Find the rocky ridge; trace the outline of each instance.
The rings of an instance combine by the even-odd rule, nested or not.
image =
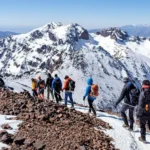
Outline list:
[[[24,149],[31,150],[43,150],[41,149],[52,150],[56,149],[59,150],[90,150],[94,149],[97,150],[101,149],[116,150],[112,143],[112,139],[104,134],[103,129],[112,129],[109,125],[101,120],[91,117],[87,114],[84,114],[78,111],[69,109],[63,105],[59,105],[52,102],[48,102],[38,99],[33,99],[28,92],[23,92],[19,94],[11,92],[6,90],[6,91],[0,93],[0,114],[15,115],[18,117],[16,118],[24,121],[19,127],[19,132],[14,136],[9,134],[4,130],[0,132],[0,141],[10,145],[12,150],[20,150]]]

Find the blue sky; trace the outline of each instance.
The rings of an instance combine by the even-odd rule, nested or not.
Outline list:
[[[130,24],[150,24],[150,0],[0,0],[0,30],[4,31],[8,30],[18,32],[26,32],[36,27],[38,27],[50,22],[61,22],[65,24],[72,23],[77,23],[83,26],[88,29],[92,29],[99,28],[114,26],[120,26]]]

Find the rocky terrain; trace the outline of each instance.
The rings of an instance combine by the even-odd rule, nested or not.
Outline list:
[[[75,110],[71,110],[63,105],[59,104],[55,104],[54,102],[49,102],[38,99],[33,99],[28,92],[23,92],[19,94],[15,93],[6,90],[0,93],[0,114],[11,115],[16,115],[18,120],[19,119],[24,121],[19,127],[19,132],[15,135],[11,135],[5,131],[5,129],[12,129],[6,124],[2,126],[4,130],[0,132],[0,141],[10,145],[12,148],[3,148],[3,150],[9,150],[7,149],[16,150],[21,150],[25,149],[30,150],[40,150],[44,149],[49,150],[91,150],[95,149],[96,150],[116,150],[112,143],[112,138],[105,135],[103,131],[107,129],[111,129],[111,126],[103,121],[95,118],[88,115]]]

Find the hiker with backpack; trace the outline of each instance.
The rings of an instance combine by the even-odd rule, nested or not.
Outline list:
[[[44,93],[45,85],[45,81],[40,78],[42,77],[38,76],[38,81],[37,85],[38,91],[38,98],[40,98],[44,99]]]
[[[49,101],[50,95],[51,93],[51,100],[54,100],[54,96],[53,92],[52,87],[53,78],[50,73],[48,73],[46,82],[47,92],[47,98]]]
[[[94,99],[95,101],[97,96],[98,96],[98,85],[94,84],[93,83],[93,79],[91,78],[90,77],[87,81],[88,86],[86,87],[86,91],[84,96],[83,99],[85,101],[86,96],[88,101],[89,107],[89,112],[90,114],[92,109],[94,116],[96,116],[96,111],[93,106]]]
[[[127,129],[132,131],[133,129],[134,119],[133,114],[135,105],[137,105],[140,92],[139,91],[130,81],[128,77],[126,77],[125,79],[124,77],[123,83],[124,81],[124,86],[122,90],[121,94],[114,106],[115,106],[115,109],[119,103],[124,99],[124,103],[123,103],[120,111],[121,113],[122,118],[124,122],[123,127],[127,128]],[[124,113],[128,110],[129,110],[130,126],[127,119],[126,113]]]
[[[54,90],[55,100],[56,98],[56,103],[60,103],[58,102],[62,100],[60,93],[62,88],[62,84],[61,79],[57,76],[59,75],[55,74],[55,77],[52,82],[52,90]]]
[[[37,80],[33,78],[31,79],[32,83],[32,87],[33,97],[34,97],[38,96],[37,91]]]
[[[139,102],[137,108],[137,118],[139,118],[140,127],[141,131],[140,134],[141,132],[141,137],[140,135],[139,140],[143,142],[144,143],[146,143],[146,123],[148,123],[149,130],[150,128],[150,81],[148,80],[144,80],[142,84],[142,91],[139,98]]]
[[[75,81],[74,81],[70,78],[69,77],[67,74],[64,79],[65,79],[63,88],[62,89],[63,92],[65,89],[65,104],[67,107],[67,101],[68,97],[69,97],[71,104],[71,108],[74,108],[74,104],[72,96],[72,92],[74,91],[75,87]]]

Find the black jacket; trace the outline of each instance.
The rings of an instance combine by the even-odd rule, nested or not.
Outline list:
[[[49,86],[51,88],[53,80],[53,77],[48,77],[46,81],[46,87]]]
[[[0,78],[0,87],[3,87],[5,84],[2,78]]]
[[[124,102],[128,104],[130,104],[130,94],[129,96],[130,90],[131,90],[135,88],[135,86],[130,82],[129,82],[125,84],[122,90],[121,94],[116,103],[117,106],[124,98]]]
[[[141,117],[148,116],[150,117],[150,112],[149,114],[144,112],[145,104],[146,106],[146,101],[145,92],[149,92],[150,94],[150,89],[143,89],[145,90],[141,92],[139,99],[138,105],[136,111],[137,117]]]

